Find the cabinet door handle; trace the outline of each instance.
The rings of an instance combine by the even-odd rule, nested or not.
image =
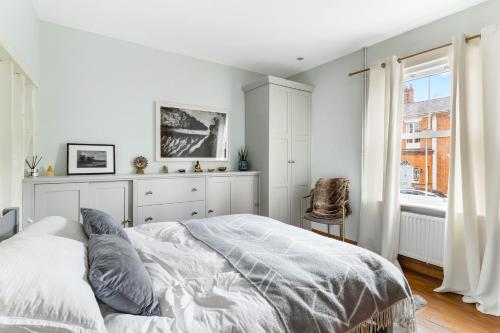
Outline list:
[[[195,192],[199,190],[196,188],[192,188],[192,190],[190,191]]]
[[[194,211],[190,214],[193,216],[197,215],[199,213],[196,211]]]
[[[289,159],[288,163],[292,164],[296,162],[294,160],[290,160]]]
[[[208,213],[213,213],[215,211],[211,209],[210,210],[209,208]]]
[[[150,190],[146,192],[145,191],[145,195],[152,195],[153,193],[154,192]]]
[[[148,222],[153,220],[154,219],[150,216],[146,218],[145,217],[145,222]]]

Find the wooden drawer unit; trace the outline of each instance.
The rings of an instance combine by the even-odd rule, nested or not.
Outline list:
[[[178,178],[156,179],[137,181],[137,200],[138,206],[154,205],[172,203],[178,203],[192,201],[200,201],[205,200],[205,177],[194,177],[190,178],[180,177]]]
[[[138,217],[134,224],[136,225],[140,224],[158,222],[163,222],[184,220],[196,218],[205,218],[205,201],[194,201],[192,202],[174,203],[168,204],[145,206],[138,207]]]

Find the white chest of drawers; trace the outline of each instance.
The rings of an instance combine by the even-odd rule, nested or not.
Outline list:
[[[89,207],[102,210],[110,214],[119,224],[132,225],[164,221],[172,221],[240,213],[259,214],[259,172],[225,172],[223,173],[152,174],[140,175],[80,176],[26,178],[23,183],[22,225],[36,221],[46,216],[57,215],[80,221],[80,208]]]

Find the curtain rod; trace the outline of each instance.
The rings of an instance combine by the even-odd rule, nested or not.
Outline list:
[[[430,52],[444,48],[452,45],[452,43],[451,42],[433,48],[409,55],[404,57],[398,58],[398,62],[424,54]],[[348,74],[349,77],[362,73],[367,72],[371,69],[369,68],[366,68],[359,70]],[[481,38],[481,34],[476,34],[478,35],[469,36],[465,38],[466,42],[467,42],[474,39]],[[380,67],[385,68],[385,63],[382,63]]]

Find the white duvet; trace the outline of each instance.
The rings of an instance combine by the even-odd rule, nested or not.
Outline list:
[[[148,332],[187,332],[191,333],[202,332],[284,332],[285,330],[275,310],[263,297],[259,292],[220,255],[195,238],[178,222],[165,222],[143,225],[130,229],[126,229],[128,235],[150,275],[161,306],[162,317],[144,317],[117,313],[105,306],[101,309],[109,333]]]

